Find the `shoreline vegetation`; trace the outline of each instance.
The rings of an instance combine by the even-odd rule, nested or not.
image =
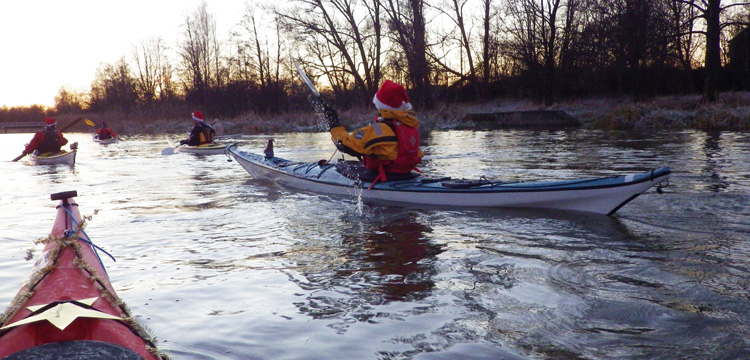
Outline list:
[[[437,104],[429,109],[416,109],[422,131],[461,129],[471,129],[475,127],[467,118],[467,114],[482,113],[550,110],[563,111],[581,122],[580,128],[605,130],[656,129],[716,131],[750,131],[750,92],[727,92],[721,94],[718,100],[712,103],[701,103],[701,95],[671,96],[658,97],[643,101],[634,101],[624,98],[592,98],[566,101],[547,107],[524,100],[500,99],[478,104]],[[99,125],[103,120],[119,134],[144,134],[179,133],[191,130],[192,123],[188,115],[195,109],[177,108],[157,113],[145,111],[126,114],[120,111],[96,112],[77,114],[58,115],[58,119],[63,123],[82,117],[90,119]],[[322,132],[326,130],[323,120],[310,108],[310,112],[290,112],[264,115],[248,114],[233,118],[214,118],[207,114],[207,121],[217,128],[217,132],[225,135],[238,134],[252,135],[297,132]],[[343,124],[350,130],[363,125],[378,114],[370,106],[338,111]],[[75,131],[86,126],[80,125],[70,130]]]

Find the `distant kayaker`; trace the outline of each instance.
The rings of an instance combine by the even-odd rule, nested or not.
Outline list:
[[[68,143],[68,141],[61,132],[57,131],[56,126],[57,122],[55,118],[45,117],[45,129],[36,133],[29,144],[28,143],[23,153],[24,155],[33,153],[35,151],[39,154],[49,153],[54,154],[59,153],[62,146]]]
[[[360,158],[368,173],[359,173],[360,179],[368,181],[387,181],[389,177],[407,174],[416,169],[416,165],[421,162],[424,153],[419,149],[420,137],[418,130],[419,123],[404,87],[387,79],[373,97],[373,102],[380,116],[370,124],[356,130],[350,134],[341,125],[336,111],[325,103],[323,105],[326,119],[328,123],[332,139],[339,151]]]
[[[205,122],[203,113],[200,111],[194,111],[191,115],[194,125],[188,138],[188,139],[179,141],[181,145],[200,146],[198,145],[210,144],[214,143],[214,139],[215,131],[210,125]]]
[[[100,140],[104,140],[113,138],[117,136],[115,132],[112,129],[107,126],[106,122],[102,121],[99,129],[97,129],[96,134],[96,138]]]

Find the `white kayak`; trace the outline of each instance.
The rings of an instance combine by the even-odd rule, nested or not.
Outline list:
[[[50,165],[59,164],[74,165],[76,156],[77,150],[67,151],[63,150],[56,154],[44,154],[38,155],[30,154],[30,163],[37,165]]]
[[[117,137],[117,136],[106,139],[99,139],[97,135],[94,135],[92,138],[95,143],[102,144],[102,145],[116,143],[119,141],[119,137]]]
[[[206,144],[197,146],[181,145],[177,146],[174,150],[175,152],[188,153],[203,155],[213,155],[224,154],[226,149],[226,145],[215,143],[211,144]]]
[[[345,176],[352,164],[343,161],[333,164],[323,164],[291,161],[276,157],[268,159],[261,155],[245,152],[232,145],[227,148],[232,157],[254,178],[270,180],[292,187],[319,193],[350,196],[355,193],[352,189],[359,189],[363,200],[402,204],[469,207],[533,208],[569,210],[611,215],[651,187],[656,186],[659,191],[672,172],[667,166],[641,173],[589,179],[552,181],[514,182],[491,181],[486,179],[473,180],[425,177],[416,173],[404,179],[372,183]]]
[[[167,141],[170,147],[166,148],[161,151],[162,155],[170,155],[177,152],[185,153],[189,153],[201,155],[217,155],[224,154],[226,150],[226,145],[218,143],[213,143],[194,146],[179,144],[175,145],[167,136]]]
[[[38,165],[54,165],[59,164],[70,165],[74,165],[76,157],[78,144],[79,143],[75,142],[70,145],[70,151],[68,151],[61,149],[60,152],[54,154],[48,153],[36,154],[34,153],[30,154],[29,160],[31,164]]]

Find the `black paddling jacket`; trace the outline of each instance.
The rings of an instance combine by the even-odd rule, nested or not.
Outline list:
[[[207,123],[201,123],[193,127],[191,131],[189,138],[186,140],[185,144],[192,146],[196,146],[205,144],[209,144],[214,142],[213,138],[215,133],[214,129]]]

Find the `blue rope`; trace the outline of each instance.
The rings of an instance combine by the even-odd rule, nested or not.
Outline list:
[[[90,245],[94,249],[94,253],[96,256],[105,272],[105,274],[108,278],[108,274],[106,268],[103,263],[101,258],[99,255],[97,250],[101,251],[111,258],[115,262],[117,261],[113,256],[103,249],[93,243],[83,229],[80,229],[80,231],[86,238],[79,237],[78,239]],[[73,215],[69,210],[67,206],[63,206],[63,208],[68,215],[71,220],[71,229],[76,229],[79,223],[75,219]],[[73,235],[66,232],[66,236]]]

